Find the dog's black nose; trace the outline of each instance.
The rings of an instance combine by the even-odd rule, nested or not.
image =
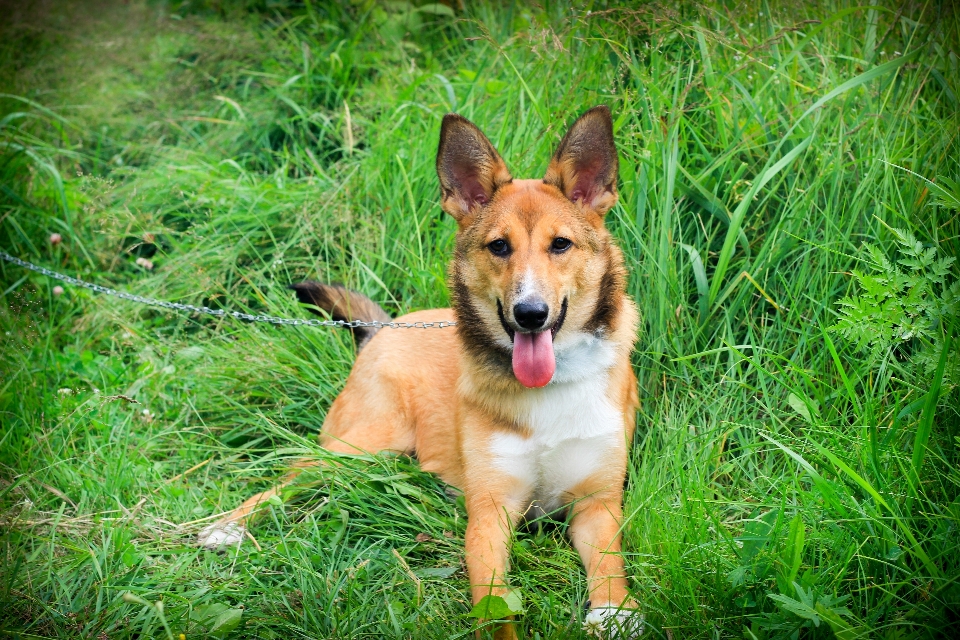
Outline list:
[[[524,329],[535,330],[542,328],[547,319],[549,312],[549,307],[545,302],[539,301],[533,302],[522,302],[515,305],[513,311],[514,317],[518,325]]]

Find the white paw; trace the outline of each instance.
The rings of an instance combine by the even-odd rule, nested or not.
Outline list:
[[[602,606],[591,609],[585,617],[583,628],[588,635],[600,638],[606,637],[615,638],[633,639],[641,636],[644,629],[644,618],[637,611],[629,609],[622,609],[615,606]]]
[[[205,548],[216,551],[228,546],[239,546],[245,535],[245,529],[242,525],[235,522],[218,522],[203,529],[198,536],[198,543]]]

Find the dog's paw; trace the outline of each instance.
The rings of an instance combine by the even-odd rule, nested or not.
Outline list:
[[[219,522],[211,525],[202,530],[198,536],[198,544],[210,550],[216,551],[231,546],[239,546],[245,535],[245,530],[244,526],[235,522]]]
[[[583,628],[588,635],[599,638],[612,638],[633,639],[638,638],[642,635],[644,628],[644,616],[635,610],[619,608],[615,606],[602,606],[591,609],[585,617]]]

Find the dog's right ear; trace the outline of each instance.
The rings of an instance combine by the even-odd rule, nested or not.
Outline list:
[[[486,136],[470,121],[456,114],[448,114],[443,117],[436,163],[441,189],[441,207],[459,223],[490,201],[498,188],[512,181],[512,177],[502,159]]]

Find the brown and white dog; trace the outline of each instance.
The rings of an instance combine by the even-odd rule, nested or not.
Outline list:
[[[437,161],[443,208],[458,224],[455,255],[448,271],[454,308],[420,311],[396,319],[405,322],[456,320],[456,329],[414,331],[361,329],[355,331],[360,351],[346,385],[329,410],[319,439],[323,448],[347,454],[389,451],[416,456],[423,468],[463,491],[467,507],[466,558],[474,603],[488,594],[506,594],[509,540],[515,525],[532,515],[567,509],[570,536],[586,567],[591,607],[586,623],[596,629],[626,624],[634,604],[629,598],[620,544],[622,493],[638,398],[637,383],[630,361],[639,319],[633,301],[626,295],[623,257],[604,225],[604,214],[615,204],[618,164],[609,109],[600,105],[582,115],[563,138],[543,179],[515,180],[486,136],[468,120],[452,113],[443,118]],[[337,286],[309,282],[294,286],[300,299],[326,311],[334,318],[389,321],[389,316],[368,298]],[[247,518],[279,488],[252,497],[201,534],[201,544],[214,548],[241,542]],[[498,627],[496,638],[516,637],[511,623]]]

